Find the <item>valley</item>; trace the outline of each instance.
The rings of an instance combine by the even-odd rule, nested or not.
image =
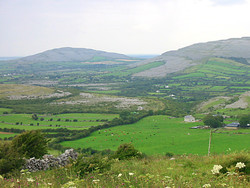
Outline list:
[[[37,139],[45,139],[46,144],[49,154],[64,155],[71,147],[81,155],[75,161],[61,168],[55,168],[56,164],[51,165],[50,170],[29,173],[24,170],[18,179],[13,180],[13,185],[18,184],[24,186],[38,186],[32,184],[33,180],[45,187],[68,187],[72,186],[91,187],[99,187],[99,184],[108,187],[113,187],[118,185],[122,187],[130,187],[138,184],[142,187],[160,187],[170,185],[181,187],[205,187],[204,182],[212,181],[215,187],[225,187],[223,181],[230,185],[242,187],[249,185],[249,181],[244,181],[239,178],[249,176],[249,147],[250,131],[249,127],[250,101],[250,57],[247,52],[250,48],[248,38],[232,39],[193,45],[176,51],[167,52],[159,56],[147,59],[131,57],[120,54],[80,48],[62,48],[54,49],[30,56],[17,59],[0,61],[0,175],[0,187],[10,187],[9,182],[1,179],[15,173],[19,175],[21,166],[19,154],[23,146],[37,148],[34,144]],[[210,173],[214,164],[223,164],[223,170],[215,175]],[[13,149],[16,139],[28,137],[16,143],[24,142],[17,150]],[[240,172],[237,166],[240,161],[247,165]],[[246,48],[239,53],[238,48],[241,44]],[[239,122],[240,126],[236,127],[227,126]],[[235,172],[232,180],[227,174]],[[26,150],[21,156],[29,154]],[[1,158],[1,151],[6,153]],[[61,179],[55,176],[66,177]]]

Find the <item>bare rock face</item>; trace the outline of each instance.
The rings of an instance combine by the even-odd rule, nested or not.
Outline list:
[[[185,47],[175,51],[170,51],[166,52],[161,55],[154,58],[130,65],[134,67],[141,65],[160,61],[166,63],[164,65],[134,74],[133,76],[154,77],[163,77],[167,75],[165,74],[176,72],[184,69],[191,66],[203,63],[207,58],[214,57],[228,57],[245,58],[250,63],[250,37],[245,37],[241,38],[236,38],[224,40],[215,41],[204,43],[200,43]]]
[[[28,169],[29,172],[34,172],[42,170],[47,170],[51,168],[58,167],[66,166],[70,161],[70,159],[75,160],[77,159],[78,155],[73,149],[69,149],[64,152],[64,153],[57,157],[55,157],[52,155],[47,155],[43,156],[43,159],[38,159],[32,158],[27,160],[25,165],[24,168],[24,169]]]

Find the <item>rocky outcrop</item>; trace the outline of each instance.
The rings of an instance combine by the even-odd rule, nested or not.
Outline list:
[[[69,149],[64,152],[64,153],[57,157],[55,157],[52,155],[44,155],[42,159],[38,159],[32,158],[27,160],[25,165],[24,168],[25,169],[26,169],[30,172],[34,172],[42,170],[47,170],[54,167],[60,167],[65,166],[70,163],[70,159],[75,160],[77,159],[78,155],[73,149]]]

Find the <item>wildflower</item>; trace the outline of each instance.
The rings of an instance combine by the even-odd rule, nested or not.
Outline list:
[[[121,177],[122,176],[121,172],[119,175],[118,173],[118,177]]]
[[[27,181],[29,182],[33,182],[36,181],[32,178],[27,178]]]
[[[220,165],[214,165],[213,169],[210,171],[214,174],[219,174],[219,172],[223,167]]]
[[[97,183],[101,180],[97,179],[92,181],[94,182],[92,183]]]
[[[209,184],[205,184],[201,187],[206,188],[208,188],[212,186]]]
[[[49,183],[47,184],[51,186],[52,184],[53,183]]]
[[[235,165],[237,166],[235,167],[240,169],[245,167],[247,166],[243,163],[239,162]]]
[[[227,176],[237,175],[237,173],[233,172],[227,172]]]
[[[135,174],[133,173],[129,173],[130,176],[133,176]]]

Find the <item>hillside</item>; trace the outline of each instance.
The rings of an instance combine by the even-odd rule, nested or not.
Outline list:
[[[250,55],[250,37],[244,37],[242,38],[235,38],[226,40],[222,40],[204,43],[200,43],[185,47],[175,51],[170,51],[166,52],[161,55],[151,59],[131,65],[132,66],[138,66],[149,63],[162,61],[166,63],[164,65],[148,70],[138,73],[134,74],[134,76],[153,77],[163,77],[167,75],[165,74],[176,72],[195,65],[203,63],[207,59],[213,57],[220,57],[237,59],[249,65]]]
[[[22,63],[33,63],[54,62],[80,62],[98,60],[102,60],[127,59],[131,59],[128,56],[121,54],[95,50],[91,49],[82,48],[78,48],[64,47],[65,48],[60,48],[44,51],[44,52],[14,60],[11,62]]]

